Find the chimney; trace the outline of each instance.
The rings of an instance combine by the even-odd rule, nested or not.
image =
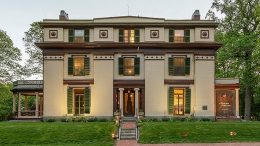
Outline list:
[[[192,20],[198,21],[199,19],[200,21],[200,14],[199,10],[195,10],[192,16]]]
[[[60,11],[59,20],[64,21],[65,20],[69,20],[69,17],[67,13],[63,10]]]

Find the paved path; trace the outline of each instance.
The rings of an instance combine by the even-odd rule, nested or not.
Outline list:
[[[255,142],[249,143],[251,142],[245,143],[200,143],[194,144],[190,143],[180,144],[138,144],[136,140],[119,140],[116,145],[119,146],[260,146],[260,142]]]

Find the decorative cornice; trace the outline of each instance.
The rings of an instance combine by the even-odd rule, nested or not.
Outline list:
[[[113,60],[114,58],[114,56],[112,55],[95,55],[94,58],[94,60]]]
[[[94,79],[86,79],[84,80],[63,80],[63,84],[74,85],[85,85],[94,84]]]
[[[64,56],[44,56],[44,60],[63,60],[64,58]]]
[[[145,58],[145,60],[164,60],[165,57],[161,55],[146,55]]]
[[[195,56],[195,60],[215,60],[215,56]]]
[[[175,85],[190,85],[194,84],[194,80],[177,80],[165,79],[164,82],[164,84]]]

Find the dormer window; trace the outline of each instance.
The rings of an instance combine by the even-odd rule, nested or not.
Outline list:
[[[80,43],[89,42],[89,29],[69,29],[69,42]]]
[[[119,29],[119,42],[132,43],[136,43],[140,42],[140,33],[139,29]]]
[[[180,43],[186,42],[190,42],[190,30],[188,29],[182,30],[178,30],[170,29],[169,32],[169,42]]]

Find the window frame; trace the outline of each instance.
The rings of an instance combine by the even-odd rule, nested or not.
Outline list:
[[[121,43],[138,43],[140,42],[140,29],[138,28],[119,28],[119,41]],[[120,30],[124,31],[123,32],[123,34],[120,34]],[[138,33],[139,35],[136,35],[136,32],[139,31]],[[132,32],[132,30],[134,35],[132,36],[131,37]],[[132,42],[131,39],[135,40]],[[127,31],[127,37],[126,35],[125,31],[126,33]],[[122,41],[120,38],[120,37],[122,37]],[[138,41],[137,39],[138,37]]]
[[[86,56],[87,55],[74,55],[70,56],[73,58],[73,76],[85,76],[85,73],[84,62],[85,64],[84,60]],[[78,57],[82,57],[83,61],[83,67],[82,71],[83,69],[83,74],[78,74],[80,75],[75,74],[75,58],[80,58]]]

